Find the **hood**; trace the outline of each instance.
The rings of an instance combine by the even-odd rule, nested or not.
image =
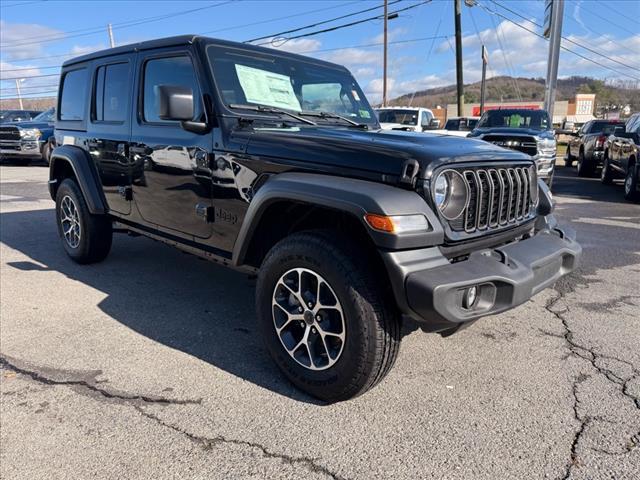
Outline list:
[[[14,122],[4,123],[3,126],[14,126],[22,128],[27,129],[37,128],[41,130],[49,129],[53,129],[53,123],[44,122],[26,121],[21,122]]]
[[[470,137],[476,137],[482,135],[492,134],[511,135],[547,136],[554,133],[550,130],[535,128],[520,128],[498,127],[491,127],[489,128],[476,128],[471,132]]]
[[[503,149],[487,142],[450,136],[392,130],[361,130],[348,128],[304,127],[289,128],[255,128],[249,135],[246,153],[260,157],[284,159],[310,169],[315,165],[330,166],[347,170],[357,170],[394,175],[399,175],[405,160],[416,160],[420,166],[420,173],[423,178],[429,178],[434,168],[446,163],[485,161],[493,162],[530,160],[530,157],[516,151]]]

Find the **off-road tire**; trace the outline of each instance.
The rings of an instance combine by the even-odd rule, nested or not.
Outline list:
[[[43,145],[42,152],[42,160],[46,162],[47,165],[50,165],[51,147],[51,143],[47,142]]]
[[[82,264],[96,263],[105,259],[110,250],[112,242],[112,223],[109,217],[105,215],[92,215],[89,211],[82,193],[76,182],[70,178],[66,178],[61,183],[56,194],[56,221],[59,235],[66,253],[76,262]],[[80,233],[77,246],[72,246],[65,236],[63,229],[63,200],[68,197],[77,211],[77,218]]]
[[[636,202],[640,202],[640,194],[637,189],[640,173],[640,168],[637,164],[633,164],[628,167],[624,185],[624,196],[627,200]]]
[[[567,150],[564,159],[564,166],[567,168],[571,168],[573,164],[574,158],[570,155],[569,151],[570,151],[568,146],[567,145]]]
[[[607,155],[605,153],[600,179],[602,184],[607,185],[611,185],[613,182],[613,173],[609,165],[609,160]]]
[[[577,166],[577,170],[578,176],[583,177],[591,177],[593,174],[593,166],[591,162],[587,161],[584,154],[584,150],[580,149]]]
[[[319,230],[292,234],[275,245],[269,252],[263,262],[257,281],[256,300],[259,328],[271,357],[293,384],[310,395],[328,402],[342,401],[362,394],[380,382],[392,367],[398,354],[401,335],[401,318],[386,284],[386,275],[381,267],[377,267],[365,250],[359,248],[351,241],[332,232]],[[274,325],[273,302],[277,282],[288,270],[301,268],[311,270],[323,277],[335,293],[344,311],[345,339],[341,354],[333,365],[324,370],[314,371],[301,365],[290,355],[281,342]]]

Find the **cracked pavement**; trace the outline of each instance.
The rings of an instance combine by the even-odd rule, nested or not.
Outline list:
[[[573,225],[584,248],[583,264],[577,272],[513,311],[485,319],[449,338],[423,333],[416,324],[406,322],[400,356],[392,372],[377,388],[354,400],[326,406],[293,389],[271,362],[254,330],[253,283],[246,277],[147,239],[116,235],[111,255],[101,264],[80,267],[66,258],[57,238],[45,167],[0,167],[0,477],[4,479],[113,478],[250,478],[369,479],[374,478],[523,479],[640,479],[640,206],[624,202],[620,185],[602,186],[597,179],[577,179],[574,172],[560,168],[554,189],[558,218]]]

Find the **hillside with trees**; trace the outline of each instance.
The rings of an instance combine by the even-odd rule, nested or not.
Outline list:
[[[580,77],[576,76],[558,80],[556,100],[568,100],[573,98],[576,93],[596,93],[596,109],[600,109],[608,105],[631,105],[632,112],[640,110],[640,88],[625,88],[608,85],[603,81],[587,77]],[[486,102],[529,101],[540,102],[544,100],[544,92],[545,80],[541,78],[514,78],[506,76],[488,78],[486,88]],[[391,101],[392,105],[407,105],[413,96],[412,105],[431,108],[456,103],[456,85],[451,85],[444,87],[429,89],[401,96]],[[465,103],[480,103],[480,82],[465,85]]]

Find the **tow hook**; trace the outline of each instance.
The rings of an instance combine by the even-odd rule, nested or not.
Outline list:
[[[417,177],[419,169],[419,164],[417,160],[413,159],[407,159],[403,164],[400,177],[398,181],[399,183],[408,185],[412,187],[415,187]]]

